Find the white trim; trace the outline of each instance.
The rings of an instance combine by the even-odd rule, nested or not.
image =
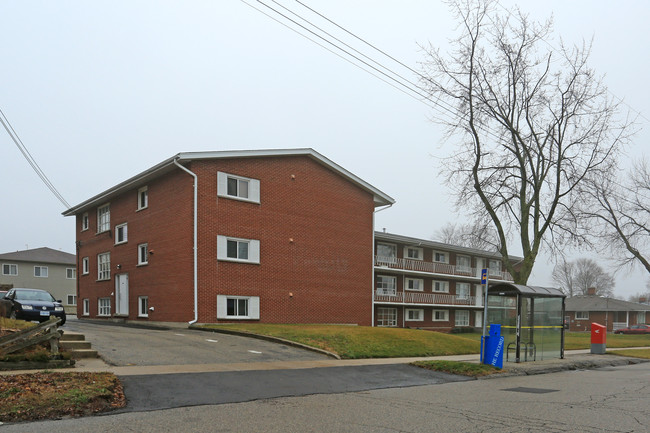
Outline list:
[[[406,290],[413,291],[417,291],[421,292],[424,291],[424,280],[422,279],[407,277],[405,277],[404,285],[404,289]],[[409,282],[411,281],[418,282],[418,284],[419,288],[409,288]]]
[[[110,203],[107,203],[97,207],[97,234],[102,233],[110,230],[111,226],[110,219]],[[105,214],[106,216],[105,220],[102,219]],[[103,212],[105,208],[107,212]]]
[[[378,327],[397,327],[397,308],[387,307],[377,307],[377,317]],[[387,319],[382,315],[388,314],[389,316]]]
[[[423,321],[424,319],[424,309],[416,309],[408,308],[406,309],[405,310],[405,321]],[[417,318],[409,318],[409,314],[412,312],[417,312]]]
[[[9,263],[2,263],[2,275],[5,276],[17,276],[18,274],[18,266],[17,264]],[[5,266],[9,267],[8,268],[8,272],[6,274],[5,271]],[[15,273],[11,273],[12,266],[14,270],[15,268]]]
[[[67,294],[66,297],[66,305],[75,306],[77,305],[77,298],[76,294]],[[73,300],[73,302],[70,302],[71,296]]]
[[[257,296],[243,296],[221,295],[217,295],[217,319],[240,320],[259,320],[260,316],[260,298]],[[247,315],[228,315],[228,300],[247,300]]]
[[[450,253],[445,251],[440,251],[434,250],[432,253],[432,261],[436,263],[443,263],[447,264],[449,263],[449,259]],[[437,255],[444,255],[444,259],[443,261],[437,260]]]
[[[128,242],[128,227],[127,222],[116,225],[115,228],[114,233],[115,245],[123,244]],[[120,240],[120,237],[122,237],[122,240]]]
[[[148,317],[149,306],[148,305],[148,296],[138,296],[138,317]],[[143,300],[146,300],[146,304],[143,312],[142,303]]]
[[[437,309],[433,309],[432,312],[432,321],[448,322],[449,320],[449,310]],[[444,314],[444,318],[440,319],[436,319],[436,312]]]
[[[86,298],[85,297],[82,301],[82,314],[83,316],[87,316],[90,314],[89,309],[90,299]]]
[[[469,310],[456,310],[454,316],[454,326],[470,326],[470,314]],[[464,320],[463,319],[463,323],[459,323],[459,313],[463,313],[463,317],[464,316],[466,315],[467,321],[466,325]]]
[[[103,317],[109,317],[111,314],[111,298],[109,297],[100,297],[102,298],[98,298],[98,314],[96,315]],[[101,306],[102,301],[107,301],[107,305]],[[108,309],[108,313],[104,312],[105,313],[102,313],[102,309],[106,310],[107,309]]]
[[[456,256],[456,269],[457,271],[466,272],[470,272],[472,268],[471,263],[472,261],[471,256],[458,254]],[[468,266],[461,266],[459,262],[460,260],[461,259],[467,259],[468,264],[466,265]]]
[[[438,280],[433,280],[432,283],[432,292],[435,293],[449,293],[449,283],[448,281]],[[445,288],[443,289],[445,290],[436,290],[436,283],[438,283]]]
[[[260,241],[258,240],[240,238],[217,235],[217,259],[221,261],[227,261],[243,263],[260,264]],[[248,258],[244,259],[236,257],[228,257],[227,250],[228,241],[240,243],[248,243],[248,253],[247,251]]]
[[[137,206],[136,211],[140,211],[148,208],[148,186],[140,187],[137,191]],[[142,200],[141,199],[143,195],[144,193],[144,204],[142,204]]]
[[[34,266],[34,277],[39,278],[48,278],[49,271],[48,266],[44,266],[36,265],[38,266]],[[37,269],[39,269],[39,275],[37,275]]]
[[[76,268],[66,268],[66,279],[76,279]],[[72,275],[70,278],[68,275],[68,274],[70,270]]]
[[[83,257],[82,260],[82,275],[86,275],[89,274],[89,257]]]
[[[89,226],[89,219],[88,212],[84,212],[81,217],[81,231],[85,231],[88,230]]]
[[[217,174],[217,195],[220,197],[236,200],[260,204],[260,182],[259,180],[242,176],[218,171]],[[237,194],[233,195],[228,193],[228,183],[229,179],[237,180]],[[247,185],[247,189],[246,196],[240,195],[239,187],[241,186],[240,181]]]
[[[575,320],[589,320],[589,312],[587,311],[576,311],[575,314]],[[585,317],[578,317],[578,314],[583,314],[587,316]]]
[[[137,260],[137,265],[140,266],[148,265],[148,255],[149,257],[148,248],[148,243],[143,243],[138,245],[137,252],[138,257]],[[143,248],[144,250],[144,255],[143,253]],[[142,261],[143,257],[144,256],[144,261],[143,259]]]
[[[424,249],[420,247],[406,246],[405,246],[403,250],[403,256],[405,259],[418,260],[423,260],[424,258]],[[413,257],[409,255],[409,250],[416,251],[417,253],[417,257]]]
[[[104,252],[97,254],[97,261],[98,265],[97,272],[97,280],[102,281],[111,280],[111,270],[110,265],[111,263],[110,252]],[[108,258],[103,263],[102,260],[103,257]],[[103,270],[102,268],[103,265]]]

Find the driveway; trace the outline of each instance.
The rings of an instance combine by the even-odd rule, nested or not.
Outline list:
[[[126,326],[108,323],[103,324],[70,318],[62,330],[83,333],[104,361],[112,365],[121,366],[138,365],[142,366],[261,362],[282,361],[303,361],[329,359],[327,356],[301,349],[257,339],[186,329],[188,328],[156,329]]]

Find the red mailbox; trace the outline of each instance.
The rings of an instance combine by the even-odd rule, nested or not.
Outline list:
[[[591,354],[605,354],[606,350],[606,327],[597,323],[591,323]]]

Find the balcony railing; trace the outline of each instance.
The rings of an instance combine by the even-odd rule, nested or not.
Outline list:
[[[462,276],[481,279],[481,269],[462,266],[457,266],[444,263],[434,262],[428,262],[420,260],[375,256],[375,266],[384,267],[392,269],[406,270],[446,275]],[[489,278],[498,280],[513,281],[513,279],[508,272],[494,269],[489,269]]]
[[[456,295],[441,293],[411,292],[412,291],[400,292],[392,292],[389,290],[379,289],[374,291],[374,298],[375,302],[384,303],[398,303],[411,304],[434,305],[438,305],[483,306],[483,297]]]

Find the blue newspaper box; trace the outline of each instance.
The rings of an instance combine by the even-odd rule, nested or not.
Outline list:
[[[501,369],[503,366],[503,359],[504,337],[501,336],[501,324],[491,324],[490,327],[488,336],[486,336],[482,342],[483,364],[491,365]]]

